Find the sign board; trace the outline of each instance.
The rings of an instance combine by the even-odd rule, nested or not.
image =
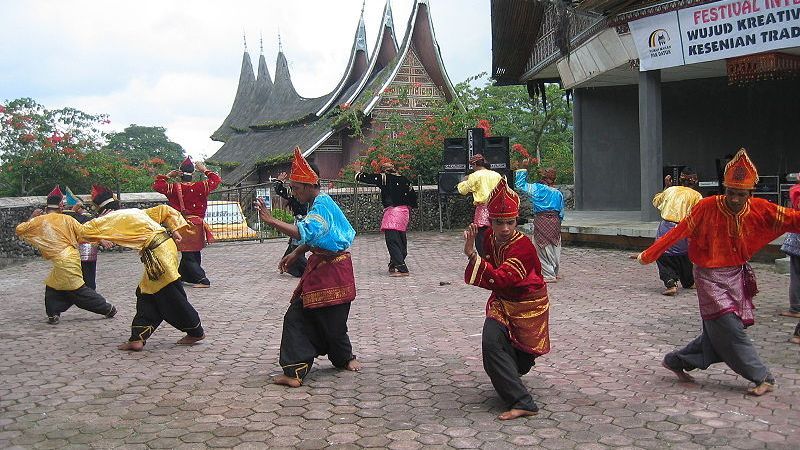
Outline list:
[[[800,0],[724,0],[639,19],[629,24],[640,61],[640,70],[645,71],[711,61],[800,46]]]

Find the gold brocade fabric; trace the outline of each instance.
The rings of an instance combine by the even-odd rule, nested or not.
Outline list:
[[[550,352],[549,327],[549,300],[547,295],[529,300],[519,301],[507,301],[492,295],[487,305],[487,317],[497,321],[508,329],[510,338],[514,346],[523,351],[540,356]]]
[[[457,187],[460,194],[465,195],[472,193],[474,204],[485,204],[488,200],[493,190],[497,185],[502,177],[499,173],[492,170],[484,169],[480,169],[470,174],[467,179],[459,183]]]
[[[653,200],[653,206],[659,209],[662,219],[672,222],[678,223],[684,219],[698,202],[702,199],[702,195],[694,189],[683,186],[672,186],[657,194]]]
[[[77,248],[82,226],[72,217],[58,213],[48,213],[19,224],[16,228],[17,235],[36,248],[44,258],[50,261],[54,266],[45,281],[46,285],[57,290],[77,290],[84,284],[80,262],[80,255]]]
[[[166,205],[161,205],[144,210],[136,209],[123,209],[89,221],[83,225],[83,235],[85,239],[93,241],[108,240],[118,245],[141,251],[158,235],[165,232],[165,226],[172,231],[184,229],[189,225],[178,211]],[[153,250],[153,256],[159,260],[165,271],[157,280],[149,280],[145,273],[138,286],[143,294],[153,294],[180,277],[178,273],[179,255],[174,241],[170,239]]]

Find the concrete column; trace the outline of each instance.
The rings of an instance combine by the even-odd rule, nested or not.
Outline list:
[[[584,202],[583,189],[584,183],[583,178],[583,151],[582,118],[583,89],[573,89],[573,136],[574,181],[575,210],[584,210]]]
[[[662,145],[662,113],[661,90],[661,77],[660,70],[639,72],[639,82],[638,86],[639,104],[640,167],[641,190],[640,195],[640,216],[642,221],[660,221],[659,211],[652,206],[652,197],[663,189],[662,168],[663,164]]]

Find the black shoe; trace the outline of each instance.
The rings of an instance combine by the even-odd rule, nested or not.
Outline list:
[[[60,319],[60,315],[56,314],[56,315],[48,317],[48,324],[54,325],[59,323]]]
[[[113,318],[117,313],[117,310],[115,306],[112,305],[112,307],[109,313],[107,313],[105,317],[111,319],[109,318]]]

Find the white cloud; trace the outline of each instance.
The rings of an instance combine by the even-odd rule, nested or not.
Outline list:
[[[142,0],[135,2],[88,0],[0,0],[0,27],[4,35],[0,51],[0,100],[30,96],[51,109],[69,105],[95,114],[108,113],[116,130],[131,124],[166,126],[169,135],[193,154],[211,155],[217,147],[208,137],[228,114],[236,89],[242,57],[242,33],[246,32],[248,49],[257,68],[260,32],[264,34],[264,53],[270,72],[274,76],[278,29],[297,91],[308,98],[323,95],[336,85],[345,67],[362,4],[362,0],[255,0],[222,2],[215,0]],[[479,72],[489,70],[490,55],[489,2],[485,0],[429,0],[436,33],[447,69],[454,83]],[[381,0],[367,0],[365,7],[365,20],[369,49],[372,53],[385,2]],[[397,38],[402,41],[413,0],[392,0]]]

